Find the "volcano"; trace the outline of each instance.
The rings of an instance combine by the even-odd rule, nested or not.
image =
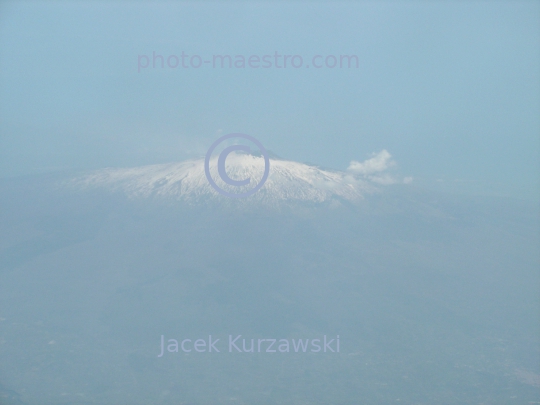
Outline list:
[[[123,169],[108,169],[100,170],[72,180],[73,184],[83,188],[104,187],[115,190],[120,190],[132,197],[150,197],[154,196],[174,199],[190,203],[200,203],[204,201],[227,201],[210,184],[205,174],[204,159],[194,159],[182,162]],[[298,202],[313,203],[326,203],[343,201],[356,202],[363,200],[365,195],[378,191],[374,183],[348,172],[320,168],[316,166],[275,158],[270,160],[270,175],[261,190],[249,199],[250,203],[257,203],[268,206]],[[250,154],[232,153],[227,160],[227,172],[231,179],[250,179],[250,184],[240,187],[229,186],[220,178],[217,168],[217,158],[210,160],[210,175],[220,188],[231,193],[242,193],[251,189],[260,182],[264,171],[265,162],[263,157]]]

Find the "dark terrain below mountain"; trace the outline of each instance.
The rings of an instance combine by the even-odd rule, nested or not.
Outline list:
[[[344,201],[338,206],[305,202],[268,208],[255,203],[240,208],[214,201],[199,206],[157,197],[134,198],[104,189],[78,190],[56,186],[59,179],[37,178],[3,180],[0,186],[0,404],[415,404],[527,404],[540,402],[539,288],[540,278],[538,206],[508,199],[453,196],[421,190],[409,185],[391,185],[355,204]],[[161,335],[176,340],[218,337],[223,346],[229,334],[246,338],[311,339],[340,336],[340,352],[272,353],[167,353],[159,359]]]

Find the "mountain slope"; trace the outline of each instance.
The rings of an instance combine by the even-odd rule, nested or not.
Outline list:
[[[148,197],[152,196],[169,197],[188,202],[196,203],[202,200],[230,200],[218,193],[209,183],[204,171],[204,159],[194,159],[182,162],[120,169],[102,169],[72,180],[68,183],[83,188],[104,187],[114,190],[120,190],[133,197]],[[343,200],[354,202],[361,201],[365,195],[375,193],[378,189],[373,182],[348,172],[328,170],[297,162],[270,158],[270,174],[263,188],[246,199],[272,205],[286,202],[304,202],[319,203]],[[227,173],[231,179],[240,180],[250,178],[251,182],[247,186],[237,187],[227,185],[219,176],[217,168],[217,158],[210,160],[210,174],[220,188],[232,193],[239,193],[251,190],[260,180],[264,171],[264,161],[262,157],[246,154],[231,153],[227,160]]]

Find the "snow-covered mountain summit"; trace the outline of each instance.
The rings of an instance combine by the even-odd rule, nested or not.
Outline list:
[[[172,198],[191,203],[216,200],[238,200],[268,204],[278,204],[284,202],[303,202],[318,203],[348,201],[353,203],[363,200],[365,196],[377,191],[381,181],[352,170],[344,171],[329,170],[302,163],[274,158],[270,158],[270,167],[268,179],[260,190],[246,198],[234,199],[221,195],[211,186],[205,174],[204,159],[196,159],[175,163],[153,165],[130,168],[111,168],[95,171],[72,180],[70,184],[85,188],[103,187],[124,192],[131,197],[145,198],[150,197]],[[231,193],[239,193],[251,190],[258,184],[264,174],[265,162],[263,157],[245,153],[230,153],[226,161],[226,173],[233,180],[251,179],[248,185],[239,187],[228,185],[223,181],[218,172],[218,157],[211,159],[209,164],[211,177],[219,187]]]

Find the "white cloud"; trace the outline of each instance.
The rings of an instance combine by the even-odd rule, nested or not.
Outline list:
[[[381,152],[374,154],[372,158],[368,159],[363,162],[351,161],[349,166],[347,170],[357,174],[359,174],[367,176],[382,172],[395,165],[395,162],[391,160],[391,154],[386,150],[382,150]]]
[[[388,170],[396,165],[395,161],[392,160],[392,155],[387,150],[383,150],[377,153],[373,153],[372,157],[362,162],[355,161],[351,161],[347,171],[356,176],[374,183],[382,185],[389,185],[399,183],[409,184],[413,181],[413,177],[406,177],[402,180],[397,179],[387,172]]]

